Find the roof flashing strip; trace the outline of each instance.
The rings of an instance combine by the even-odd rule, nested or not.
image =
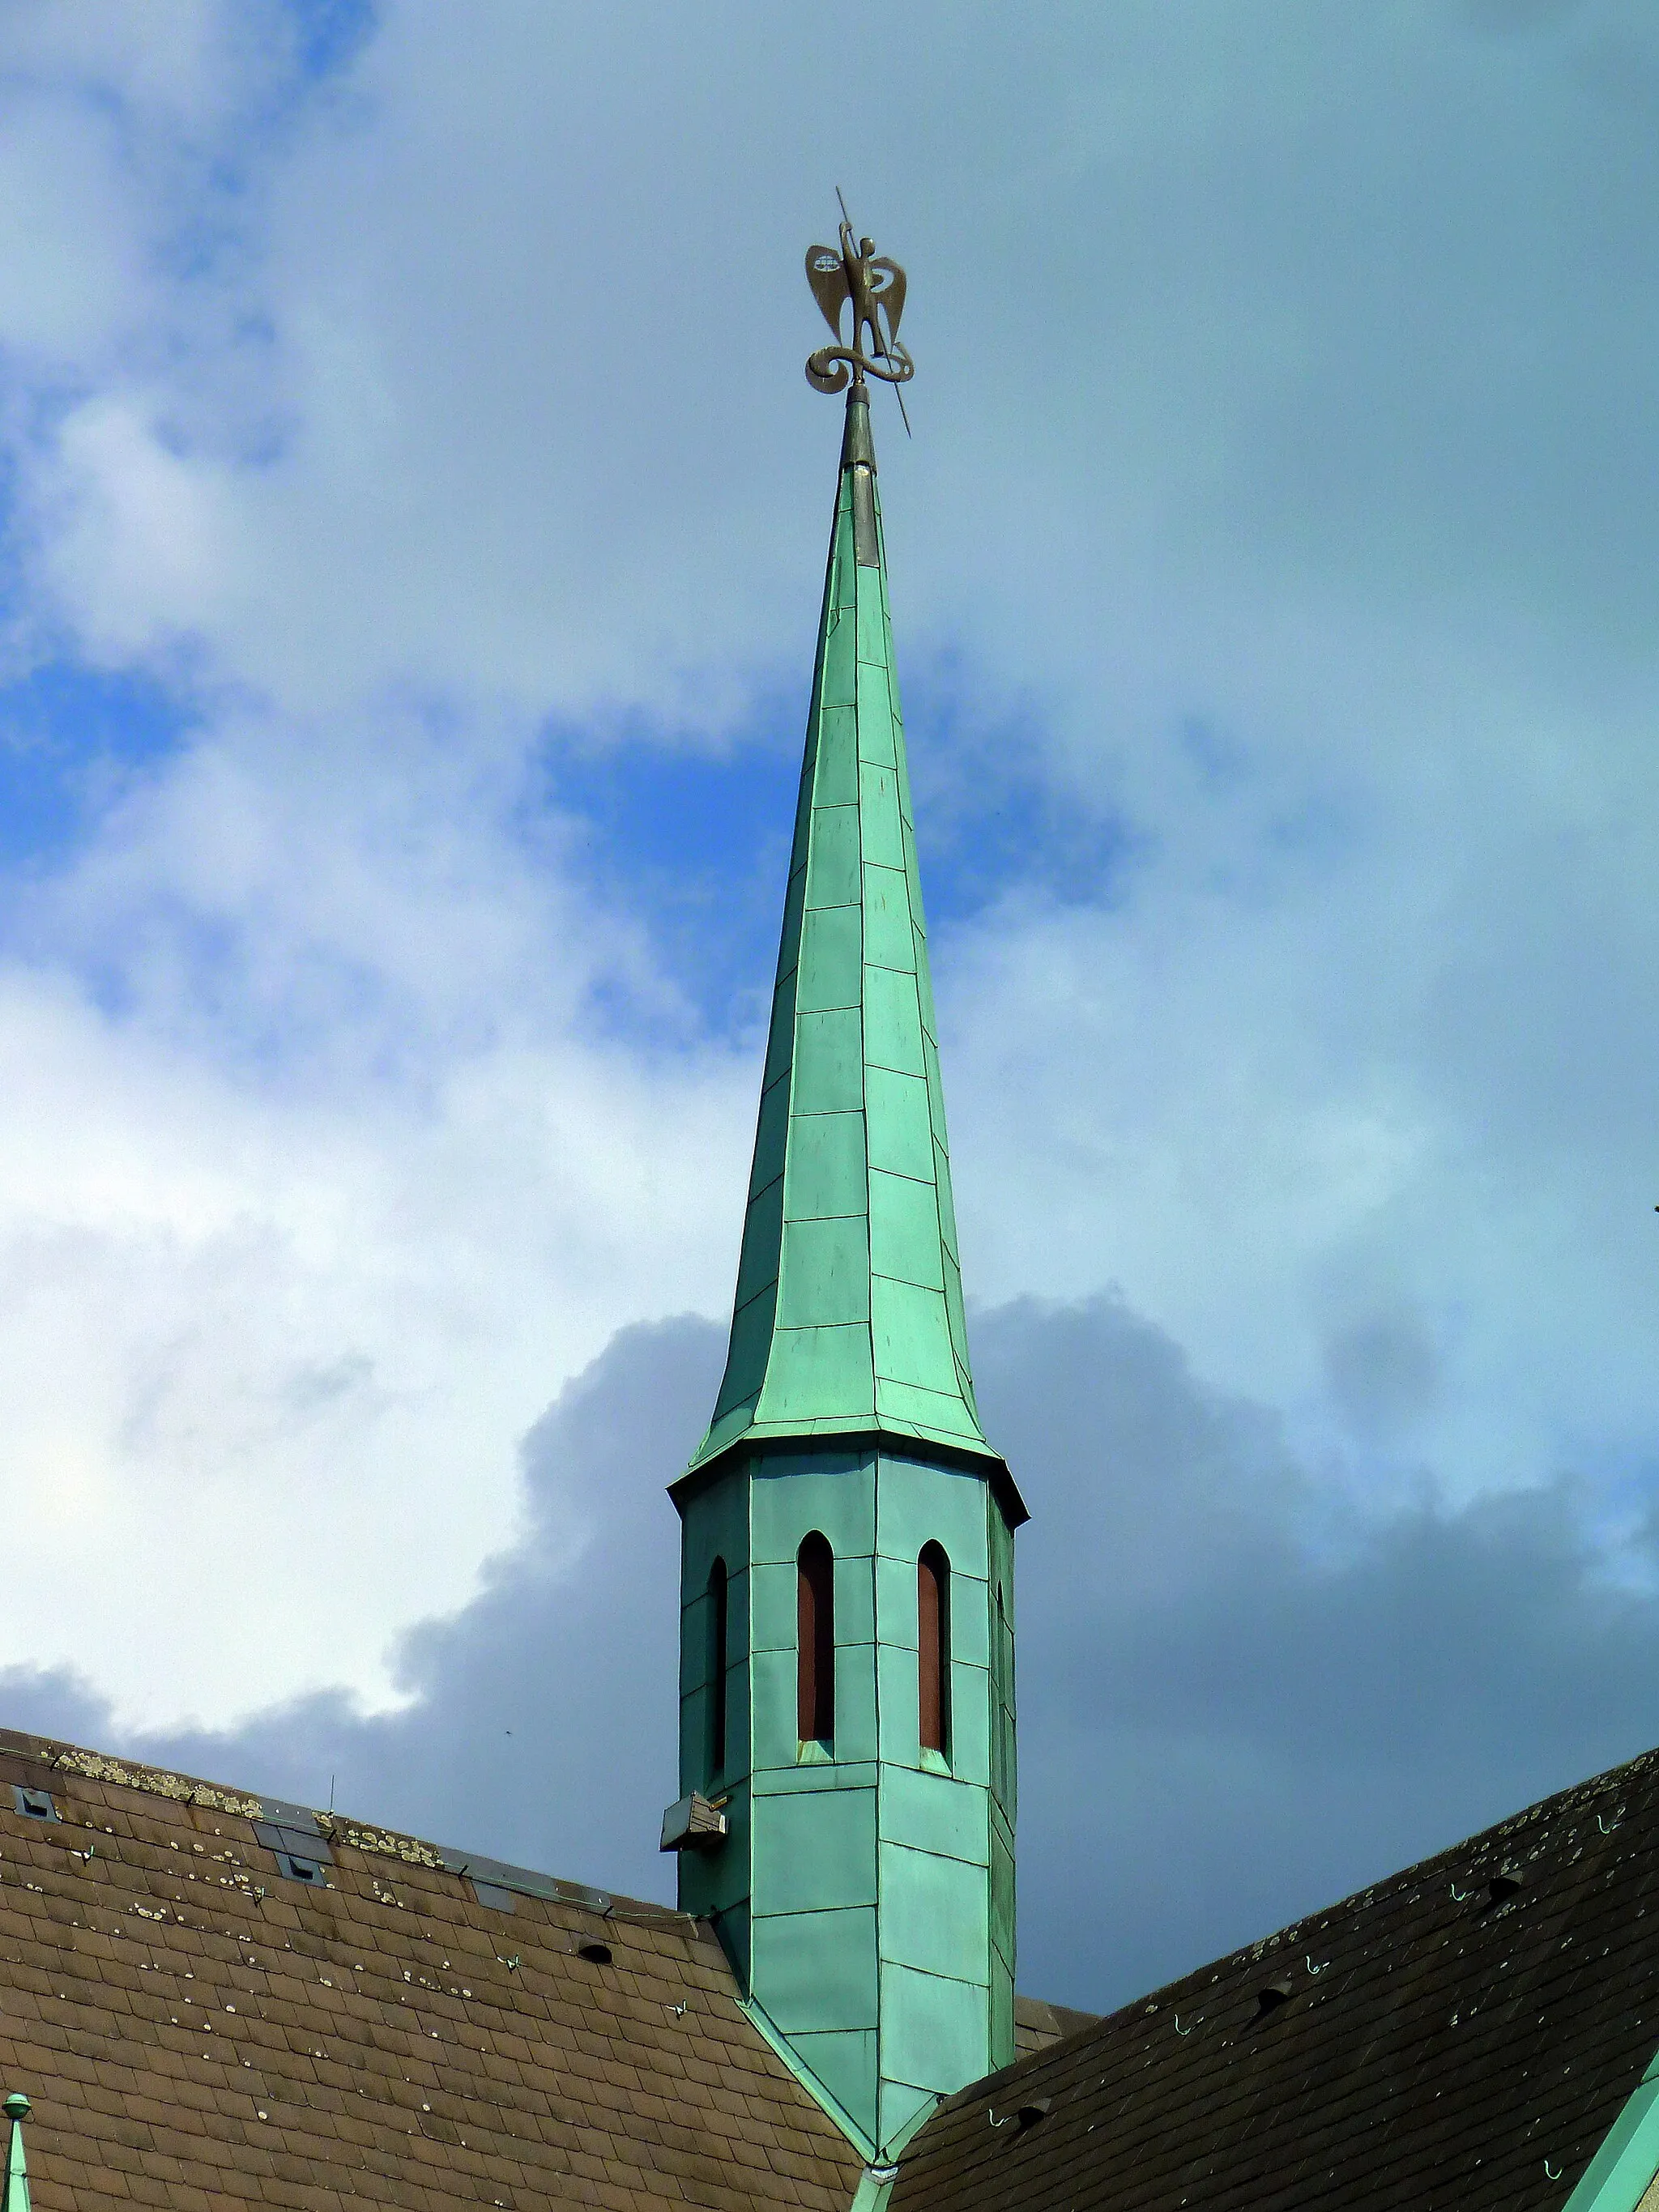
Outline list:
[[[865,2167],[849,2212],[884,2212],[901,2155],[944,2101],[939,2092],[927,2093],[920,2107],[898,2126],[887,2142],[879,2145],[850,2117],[840,2102],[802,2059],[753,1996],[738,1997],[738,2007],[794,2077],[842,2132],[865,2161]]]
[[[878,2147],[804,2061],[753,1996],[738,1996],[738,2006],[793,2077],[836,2124],[868,2166],[880,2161]]]
[[[608,1893],[484,1856],[442,1849],[438,1855],[445,1869],[469,1878],[475,1885],[552,1903],[578,1906],[603,1917],[613,1911],[614,1899]]]
[[[1563,2209],[1563,2212],[1635,2212],[1650,2185],[1659,2175],[1659,2052],[1656,2052],[1635,2091],[1626,2102]]]

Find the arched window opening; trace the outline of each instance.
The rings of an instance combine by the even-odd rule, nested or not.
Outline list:
[[[800,1741],[833,1746],[835,1699],[834,1560],[830,1544],[822,1534],[814,1531],[804,1539],[798,1553],[798,1723]]]
[[[720,1778],[726,1765],[727,1751],[728,1571],[723,1559],[717,1557],[711,1568],[708,1591],[709,1639],[708,1662],[708,1779],[711,1784]]]
[[[918,1681],[920,1747],[948,1756],[950,1724],[950,1565],[943,1547],[930,1540],[921,1550],[918,1565]]]

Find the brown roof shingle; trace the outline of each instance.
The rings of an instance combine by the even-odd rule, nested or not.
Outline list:
[[[1286,2212],[1339,2203],[1348,2212],[1559,2212],[1659,2043],[1659,1752],[1535,1805],[1494,1829],[1162,1990],[961,2094],[931,2120],[902,2160],[890,2212]]]
[[[665,1908],[526,1877],[546,1894],[513,1893],[510,1911],[483,1904],[446,1853],[344,1820],[313,1847],[330,1855],[325,1888],[288,1878],[254,1830],[258,1801],[32,1738],[0,1735],[0,2086],[30,2094],[29,2155],[36,2212],[69,2207],[385,2204],[413,2212],[468,2203],[517,2212],[556,2202],[638,2212],[665,2205],[844,2212],[861,2171],[855,2153],[744,2017],[726,1960],[706,1930]],[[60,1819],[37,1819],[15,1809],[14,1784],[50,1793]]]

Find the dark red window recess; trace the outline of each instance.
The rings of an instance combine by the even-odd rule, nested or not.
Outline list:
[[[948,1756],[950,1722],[950,1568],[947,1556],[938,1542],[930,1542],[921,1550],[918,1567],[918,1671],[920,1741],[922,1747]]]
[[[729,1600],[728,1571],[723,1559],[716,1558],[711,1569],[708,1587],[709,1633],[709,1710],[708,1778],[711,1784],[721,1776],[727,1759],[727,1692]]]
[[[833,1746],[835,1649],[834,1612],[834,1560],[830,1544],[822,1534],[814,1531],[804,1539],[798,1553],[798,1711],[799,1740]]]

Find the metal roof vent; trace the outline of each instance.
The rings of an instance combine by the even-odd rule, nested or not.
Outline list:
[[[1005,2110],[1000,2117],[994,2106],[988,2107],[987,2117],[992,2128],[1000,2129],[1013,2124],[1017,2134],[1023,2134],[1041,2123],[1051,2109],[1053,2100],[1051,2097],[1044,2096],[1029,2100],[1012,2111]]]
[[[1257,1993],[1258,2017],[1265,2017],[1289,2001],[1293,1994],[1292,1984],[1287,1978],[1280,1978],[1264,1985]]]
[[[49,1820],[58,1820],[59,1816],[50,1792],[21,1784],[13,1784],[15,1811],[25,1817]]]
[[[1487,1886],[1490,1905],[1500,1905],[1518,1893],[1522,1886],[1519,1877],[1510,1872],[1501,1871],[1489,1880]]]
[[[275,1855],[279,1872],[287,1879],[317,1887],[328,1887],[326,1868],[332,1863],[332,1853],[313,1816],[301,1814],[276,1820],[256,1820],[253,1824],[257,1840]]]
[[[578,1956],[592,1963],[603,1966],[612,1963],[613,1954],[611,1946],[600,1941],[590,1941],[582,1942],[578,1948]]]

